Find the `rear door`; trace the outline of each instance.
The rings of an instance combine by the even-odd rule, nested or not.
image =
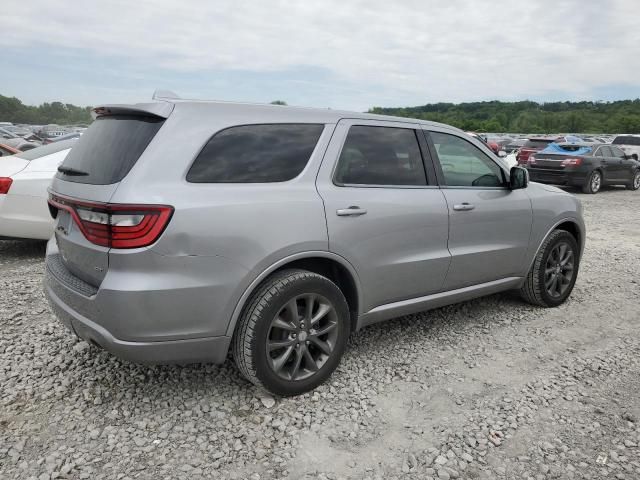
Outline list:
[[[126,112],[122,114],[100,116],[80,138],[66,157],[52,183],[51,193],[59,203],[71,200],[75,202],[108,203],[115,192],[120,181],[126,176],[163,124],[164,118],[155,115]],[[54,233],[63,263],[76,276],[97,287],[105,276],[108,266],[108,247],[96,245],[87,239],[70,213],[63,209],[57,209]]]
[[[425,134],[428,139],[441,187],[447,202],[450,220],[448,247],[453,258],[444,285],[444,290],[451,290],[501,279],[521,276],[526,268],[525,264],[533,220],[531,202],[526,190],[509,190],[506,185],[506,173],[493,159],[471,140],[455,132],[430,128]]]
[[[330,250],[342,256],[357,269],[363,292],[362,310],[366,312],[377,306],[426,295],[440,291],[450,262],[450,256],[447,249],[448,213],[443,194],[437,186],[431,161],[425,169],[422,156],[427,150],[426,143],[417,126],[411,123],[355,120],[341,120],[337,125],[318,176],[317,187],[325,206]]]

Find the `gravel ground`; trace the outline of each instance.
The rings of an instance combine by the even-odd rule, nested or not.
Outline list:
[[[534,309],[510,294],[502,294],[375,325],[354,335],[342,364],[327,385],[293,400],[268,398],[241,379],[231,361],[222,366],[147,367],[128,364],[73,338],[53,318],[41,291],[44,245],[30,242],[0,242],[0,479],[15,478],[140,478],[355,479],[432,478],[507,479],[640,478],[640,315],[640,194],[611,188],[593,196],[582,195],[589,237],[576,289],[569,301],[558,309]]]

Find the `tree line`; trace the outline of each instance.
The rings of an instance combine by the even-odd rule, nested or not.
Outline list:
[[[507,102],[496,101],[461,103],[439,103],[413,107],[391,108],[374,107],[368,111],[372,113],[416,118],[449,124],[467,131],[496,132],[547,133],[640,133],[640,99],[609,102],[559,102],[539,103],[531,101]]]
[[[507,102],[496,101],[461,103],[438,103],[412,107],[374,107],[368,112],[381,114],[415,118],[446,123],[468,131],[498,132],[547,133],[640,133],[640,99],[609,102],[557,102],[539,103],[531,101]],[[40,125],[52,123],[64,125],[75,124],[86,124],[92,121],[90,113],[92,107],[82,107],[56,101],[35,106],[24,105],[19,99],[0,95],[0,121]],[[271,103],[287,105],[284,101],[278,100]]]
[[[81,107],[56,101],[35,106],[24,105],[18,98],[0,95],[0,121],[15,123],[20,123],[36,125],[55,124],[63,125],[84,124],[89,124],[92,120],[90,113],[92,107]]]

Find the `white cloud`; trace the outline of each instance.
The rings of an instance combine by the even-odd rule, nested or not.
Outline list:
[[[0,48],[39,46],[46,49],[80,49],[99,57],[124,57],[136,63],[140,70],[157,66],[191,75],[210,70],[223,71],[273,72],[312,67],[327,71],[335,87],[359,88],[359,102],[392,105],[399,102],[458,101],[473,99],[538,97],[554,91],[573,92],[575,97],[586,96],[595,88],[610,85],[638,85],[640,32],[637,22],[640,7],[635,0],[608,0],[588,2],[577,0],[499,0],[495,1],[451,0],[390,1],[386,0],[266,1],[145,1],[55,2],[40,0],[4,0],[0,26]]]

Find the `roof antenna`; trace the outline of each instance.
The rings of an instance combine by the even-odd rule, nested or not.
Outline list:
[[[153,94],[152,99],[153,100],[171,100],[180,99],[180,98],[177,94],[173,92],[168,90],[156,89]]]

